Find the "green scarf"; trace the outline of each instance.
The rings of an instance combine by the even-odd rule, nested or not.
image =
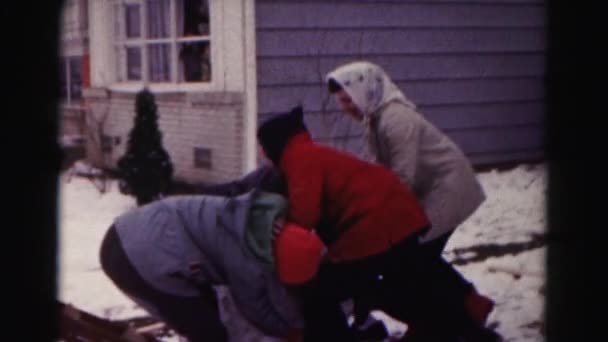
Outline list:
[[[245,242],[251,252],[257,257],[267,264],[274,265],[274,257],[272,243],[272,233],[273,223],[276,219],[285,217],[287,212],[287,200],[282,196],[275,193],[256,191],[252,196],[252,201],[248,216],[248,220],[245,233]]]

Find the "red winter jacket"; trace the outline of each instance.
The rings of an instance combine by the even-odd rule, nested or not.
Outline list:
[[[319,235],[328,245],[328,258],[335,262],[359,259],[386,251],[393,245],[414,233],[428,227],[429,222],[422,208],[408,187],[403,184],[397,176],[385,167],[369,163],[341,151],[314,143],[307,131],[293,136],[284,148],[279,165],[285,176],[287,182],[289,202],[288,220],[304,227],[316,228]]]

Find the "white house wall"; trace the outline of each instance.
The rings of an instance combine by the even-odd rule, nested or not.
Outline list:
[[[254,0],[242,0],[244,7],[244,16],[243,21],[245,54],[244,58],[245,64],[245,110],[246,114],[244,120],[245,137],[244,144],[245,158],[244,163],[246,171],[253,170],[257,163],[256,152],[257,141],[256,137],[257,119],[258,115],[257,110],[257,95],[256,40],[255,4]]]
[[[175,177],[181,180],[215,182],[226,181],[240,176],[254,167],[250,153],[255,153],[255,128],[256,120],[254,92],[249,88],[255,87],[255,55],[246,56],[252,49],[253,39],[246,40],[246,27],[250,29],[249,37],[254,37],[252,11],[253,1],[241,0],[210,0],[211,18],[212,81],[208,84],[183,84],[178,87],[149,85],[150,90],[156,95],[159,118],[159,126],[163,134],[163,143],[170,155],[175,168]],[[111,146],[111,152],[100,154],[99,143],[91,138],[87,151],[90,161],[112,168],[125,150],[129,132],[133,123],[135,94],[144,85],[122,84],[115,83],[110,25],[114,19],[109,17],[111,2],[107,0],[89,0],[91,75],[92,88],[84,92],[89,108],[89,127],[98,121],[107,113],[107,119],[102,123],[103,133]],[[203,148],[212,150],[212,169],[194,167],[194,148]]]
[[[89,0],[89,9],[88,13],[89,19],[90,59],[91,87],[106,87],[114,81],[111,65],[111,57],[110,53],[112,44],[110,38],[110,28],[108,23],[111,19],[109,14],[111,5],[109,1],[105,0]]]
[[[86,54],[88,41],[87,42],[86,21],[84,15],[86,12],[85,6],[87,0],[70,0],[64,2],[64,6],[62,10],[61,53],[64,56],[81,56]]]

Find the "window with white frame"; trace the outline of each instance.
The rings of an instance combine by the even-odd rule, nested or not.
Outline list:
[[[207,0],[114,0],[114,42],[116,61],[116,78],[119,82],[176,83],[210,82],[212,77],[211,72],[211,53],[209,4]]]
[[[69,104],[80,100],[82,96],[83,79],[82,74],[82,57],[80,56],[63,57],[60,66],[60,96],[62,100]]]

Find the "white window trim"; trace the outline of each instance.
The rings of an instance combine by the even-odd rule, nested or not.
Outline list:
[[[61,99],[63,105],[66,106],[78,105],[82,99],[82,94],[80,98],[75,98],[77,99],[72,98],[73,94],[72,93],[72,81],[71,74],[72,68],[70,64],[70,60],[74,58],[80,59],[81,64],[83,60],[83,55],[67,55],[65,56],[61,56],[60,59],[64,69],[65,85],[66,97],[63,99]],[[81,83],[81,93],[83,86]],[[81,73],[81,77],[83,76]]]
[[[206,39],[210,40],[211,60],[211,78],[210,82],[188,82],[178,83],[166,82],[126,81],[116,82],[117,70],[118,66],[114,39],[114,28],[109,26],[114,24],[114,20],[105,20],[105,26],[104,34],[109,35],[105,39],[109,53],[107,55],[107,60],[104,64],[104,73],[109,74],[108,81],[106,87],[111,91],[135,93],[145,87],[152,91],[161,93],[166,92],[194,92],[219,91],[225,89],[225,77],[223,61],[224,46],[223,41],[223,34],[224,24],[223,20],[224,14],[224,0],[208,0],[210,20],[210,34]],[[153,39],[160,41],[169,41],[173,42],[186,41],[205,41],[200,37],[192,38],[186,37],[175,40],[171,39]],[[114,0],[104,0],[109,2],[110,5],[106,7],[106,16],[111,18],[114,11]],[[142,16],[142,33],[144,28],[145,16]],[[172,63],[173,68],[177,68],[177,63]],[[172,8],[175,2],[172,0]],[[142,65],[143,69],[148,65]],[[176,29],[172,26],[172,30]]]
[[[109,90],[119,92],[137,92],[146,87],[153,92],[162,93],[185,92],[212,91],[219,90],[213,82],[201,83],[196,83],[192,82],[188,83],[148,83],[137,81],[127,81],[125,82],[115,82],[107,87]]]

